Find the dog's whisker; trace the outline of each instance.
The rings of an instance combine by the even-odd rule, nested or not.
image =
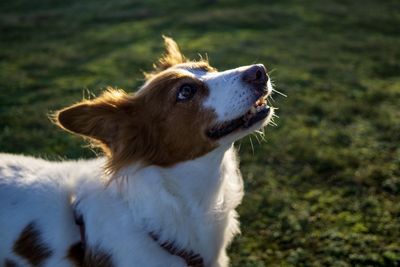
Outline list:
[[[284,97],[287,97],[287,95],[275,89],[272,89],[272,91]]]
[[[260,130],[256,130],[255,133],[262,135],[266,134],[264,132]]]
[[[261,143],[259,139],[257,134],[254,134],[254,136],[256,139],[259,145],[261,145]]]
[[[262,141],[266,142],[266,138],[265,129],[267,127],[263,127],[263,128],[254,132],[259,135],[257,136],[260,137]]]
[[[268,99],[269,100],[270,100],[275,103],[276,103],[276,102],[272,95],[270,95]]]
[[[254,148],[251,136],[249,134],[249,138],[252,150],[252,154],[254,155]]]
[[[267,142],[265,135],[264,133],[263,135],[261,135],[262,140],[265,142]]]
[[[237,151],[240,152],[242,144],[242,141],[240,141],[237,147]]]
[[[275,127],[279,126],[276,124],[276,123],[271,120],[269,123],[270,124]]]

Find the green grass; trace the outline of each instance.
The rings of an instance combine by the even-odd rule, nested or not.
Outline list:
[[[97,93],[110,84],[133,92],[143,81],[141,71],[149,69],[162,51],[161,34],[172,35],[189,57],[196,58],[198,53],[207,53],[212,64],[221,70],[262,61],[272,70],[277,89],[289,97],[274,96],[279,115],[278,126],[267,128],[267,140],[259,145],[253,136],[254,152],[247,137],[239,143],[247,194],[240,209],[243,234],[236,239],[230,251],[233,267],[285,266],[400,266],[400,4],[399,0],[305,1],[272,0],[268,1],[217,1],[213,4],[203,1],[192,1],[72,0],[17,0],[0,2],[0,151],[23,153],[54,159],[95,156],[80,139],[65,133],[53,126],[47,118],[48,113],[80,100],[86,91]]]

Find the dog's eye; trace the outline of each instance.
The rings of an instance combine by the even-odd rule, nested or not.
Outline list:
[[[177,95],[177,101],[185,101],[191,99],[194,95],[196,93],[197,89],[194,85],[187,84],[183,84],[179,89]]]

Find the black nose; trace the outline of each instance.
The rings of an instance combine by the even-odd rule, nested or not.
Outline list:
[[[243,80],[248,83],[254,85],[265,85],[265,84],[268,80],[268,75],[267,77],[266,69],[263,64],[257,64],[248,68],[243,74]]]

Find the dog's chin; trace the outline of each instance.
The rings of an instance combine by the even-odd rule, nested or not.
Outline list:
[[[214,125],[207,132],[207,137],[222,144],[225,143],[230,143],[242,138],[251,133],[259,129],[265,127],[269,123],[274,112],[272,107],[268,106],[266,100],[263,98],[259,98],[254,104],[246,113],[239,117],[235,119]]]
[[[246,129],[241,129],[230,134],[218,140],[218,143],[223,145],[226,144],[228,145],[250,134],[267,126],[269,123],[274,113],[274,109],[270,107],[270,109],[267,116],[263,119],[254,124],[250,127]]]

